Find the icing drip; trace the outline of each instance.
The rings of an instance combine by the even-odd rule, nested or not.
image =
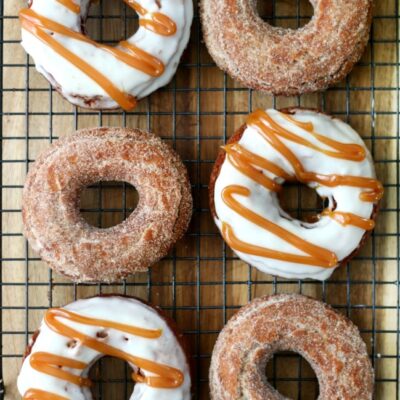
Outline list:
[[[117,47],[113,47],[98,43],[79,32],[77,32],[51,19],[41,16],[31,9],[24,9],[20,11],[19,15],[23,28],[29,32],[79,69],[94,81],[116,102],[125,110],[131,110],[136,106],[137,102],[135,98],[121,90],[115,85],[108,78],[87,62],[66,48],[52,36],[53,32],[76,40],[90,44],[102,50],[112,54],[116,58],[124,63],[153,77],[157,77],[163,74],[166,66],[157,58],[134,45],[126,41],[119,43],[121,49]],[[140,26],[162,36],[171,36],[175,34],[177,30],[175,22],[165,15],[159,12],[150,13],[136,2],[129,0],[124,1],[142,16],[146,16],[146,18],[141,18],[139,22]],[[60,3],[75,13],[80,14],[80,7],[71,0],[56,0]]]
[[[355,143],[343,143],[314,131],[313,122],[298,121],[290,115],[282,113],[277,114],[291,124],[308,132],[316,140],[312,142],[305,137],[299,135],[279,123],[266,112],[262,110],[258,110],[248,116],[247,126],[253,129],[276,151],[284,158],[293,171],[288,172],[277,164],[251,151],[238,142],[223,147],[226,153],[226,160],[239,172],[268,191],[277,193],[281,190],[283,181],[297,181],[307,184],[317,184],[329,188],[344,186],[360,188],[359,198],[362,202],[375,203],[383,197],[383,186],[378,180],[369,177],[333,174],[323,174],[307,171],[300,160],[284,141],[292,142],[331,158],[363,163],[367,155],[364,147]],[[329,269],[335,267],[338,263],[338,257],[334,252],[305,240],[274,222],[255,212],[238,201],[238,197],[244,200],[252,195],[252,191],[247,187],[236,184],[230,184],[222,187],[220,194],[222,200],[225,205],[246,220],[286,242],[307,255],[296,254],[256,245],[240,239],[236,236],[233,226],[222,219],[220,227],[224,239],[232,249],[245,254],[297,264],[316,266]],[[368,231],[374,229],[374,220],[361,217],[355,213],[325,209],[318,217],[326,216],[344,226],[350,225]]]
[[[77,323],[114,329],[126,333],[149,339],[157,339],[162,335],[162,331],[142,328],[94,318],[86,317],[65,309],[50,309],[46,312],[44,320],[47,326],[53,331],[61,335],[80,342],[84,346],[103,354],[121,359],[135,365],[139,369],[131,375],[133,380],[155,388],[175,388],[182,385],[184,378],[183,373],[178,369],[129,354],[81,332],[63,323],[60,319],[65,319]],[[30,364],[33,369],[76,385],[89,387],[91,383],[90,379],[71,373],[62,368],[65,367],[82,371],[88,367],[87,363],[45,352],[37,352],[30,355]],[[65,398],[54,394],[30,388],[23,397],[26,400],[31,399],[62,400]],[[142,368],[152,374],[148,377],[139,373]]]

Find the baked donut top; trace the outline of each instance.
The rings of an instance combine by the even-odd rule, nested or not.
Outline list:
[[[256,0],[200,0],[200,12],[205,43],[211,55],[219,67],[246,86],[278,95],[292,96],[324,89],[346,76],[361,56],[368,40],[372,17],[373,0],[309,0],[314,10],[314,14],[309,23],[298,29],[289,29],[273,26],[263,20],[258,14]]]
[[[329,306],[317,300],[297,294],[280,294],[255,299],[239,310],[228,322],[219,335],[212,354],[209,377],[212,400],[230,400],[234,399],[259,400],[289,400],[272,387],[265,375],[266,365],[273,355],[280,351],[292,351],[302,355],[314,371],[319,382],[319,393],[318,400],[372,400],[374,391],[374,372],[368,354],[367,347],[363,341],[357,328],[349,319],[334,310]]]
[[[382,185],[376,180],[373,163],[367,148],[359,136],[350,126],[339,120],[311,110],[293,109],[290,115],[275,110],[257,111],[248,117],[247,124],[240,138],[224,147],[226,155],[216,180],[214,190],[215,220],[228,244],[245,261],[265,272],[286,277],[327,279],[335,269],[358,248],[366,232],[374,228],[372,216],[383,191]],[[277,195],[285,181],[300,181],[316,190],[319,196],[329,203],[316,222],[310,223],[294,219],[280,207]]]
[[[167,254],[171,247],[186,232],[192,213],[192,202],[191,189],[186,169],[178,155],[156,135],[137,129],[107,127],[83,129],[56,141],[38,157],[30,169],[24,185],[22,215],[24,226],[24,233],[33,249],[56,271],[76,281],[115,282],[132,273],[144,271]],[[125,220],[114,226],[104,229],[90,225],[82,216],[80,210],[80,196],[84,188],[101,181],[116,181],[130,183],[136,190],[139,198],[137,206]]]
[[[24,399],[44,398],[54,400],[84,400],[91,399],[90,388],[91,383],[88,373],[92,365],[103,356],[112,356],[126,361],[133,369],[132,378],[136,383],[131,399],[141,398],[162,400],[190,398],[190,374],[185,355],[174,332],[165,319],[153,308],[136,299],[116,296],[108,296],[79,300],[62,308],[49,309],[46,313],[38,334],[25,360],[18,379],[18,388]]]
[[[123,0],[139,15],[139,29],[133,36],[113,46],[98,43],[86,36],[83,27],[86,20],[90,4],[90,0],[33,0],[30,8],[21,10],[20,15],[22,26],[22,44],[28,53],[34,58],[38,70],[46,76],[68,100],[77,105],[94,108],[115,108],[120,107],[129,111],[136,106],[136,99],[142,98],[168,82],[175,72],[181,55],[188,41],[193,12],[191,0]]]

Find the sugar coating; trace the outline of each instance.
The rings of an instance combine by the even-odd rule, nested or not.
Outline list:
[[[148,267],[167,254],[172,245],[184,234],[190,221],[192,210],[192,196],[186,169],[177,154],[158,137],[150,133],[136,129],[112,128],[82,129],[71,136],[53,143],[30,168],[23,191],[23,215],[24,232],[31,246],[52,268],[76,281],[115,281],[137,271],[146,271]],[[99,181],[124,181],[134,186],[140,195],[137,207],[125,221],[113,227],[102,229],[89,225],[79,213],[80,194],[84,188]]]
[[[289,96],[322,90],[345,77],[360,58],[368,40],[372,17],[372,0],[339,0],[333,1],[311,0],[315,14],[307,25],[297,30],[274,27],[263,21],[257,13],[255,0],[201,0],[201,17],[205,42],[210,53],[219,67],[246,86],[278,95],[285,95]]]
[[[360,336],[358,329],[351,321],[322,302],[298,294],[284,294],[264,297],[256,299],[244,307],[229,321],[220,334],[213,351],[209,376],[210,380],[211,398],[217,400],[245,399],[250,400],[285,400],[268,382],[265,376],[265,365],[276,351],[294,351],[303,356],[315,371],[320,387],[318,400],[346,399],[351,400],[369,400],[373,399],[374,381],[374,372],[369,359],[366,346]]]

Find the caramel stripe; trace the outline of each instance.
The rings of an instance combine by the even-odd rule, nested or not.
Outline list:
[[[53,376],[62,380],[67,381],[79,386],[83,386],[90,387],[92,382],[87,378],[83,378],[77,375],[75,375],[60,368],[60,366],[70,368],[81,370],[85,369],[87,366],[87,364],[72,359],[59,356],[49,353],[41,352],[37,352],[32,354],[29,361],[32,368],[38,371],[48,375]]]
[[[337,211],[323,210],[320,215],[324,215],[334,219],[338,222],[344,226],[348,225],[352,225],[358,227],[367,231],[373,230],[375,226],[375,222],[371,219],[363,218],[355,214],[351,213]]]
[[[79,5],[73,2],[75,1],[72,0],[56,0],[57,2],[61,4],[65,7],[69,9],[71,11],[76,14],[80,14],[81,9]]]
[[[160,60],[135,46],[125,41],[120,43],[121,47],[126,48],[129,52],[122,51],[114,47],[97,43],[84,35],[47,18],[39,15],[32,10],[26,10],[26,12],[20,12],[25,20],[30,22],[37,28],[47,29],[60,34],[92,45],[110,53],[122,62],[147,74],[154,77],[160,76],[164,71],[164,65]]]
[[[313,149],[332,157],[356,161],[362,161],[365,159],[366,155],[365,149],[361,146],[357,144],[339,142],[318,133],[314,131],[314,125],[310,122],[302,122],[295,119],[290,115],[283,113],[279,114],[293,124],[305,130],[321,142],[338,151],[336,152],[328,151],[312,144],[308,141],[294,134],[275,122],[272,118],[268,116],[268,121],[275,130],[288,139],[312,148]]]
[[[285,171],[275,164],[249,151],[239,144],[235,143],[222,147],[228,155],[228,158],[232,165],[244,174],[269,190],[277,192],[281,189],[281,185],[268,177],[260,170],[254,167],[258,167],[269,171],[277,176],[286,180],[291,180],[292,178]]]
[[[150,14],[148,12],[147,10],[134,0],[124,0],[130,7],[136,11],[139,15],[144,16],[149,14],[149,19],[140,18],[139,25],[162,36],[171,36],[176,33],[177,29],[175,22],[165,15],[159,12],[155,12]]]
[[[136,68],[141,70],[146,73],[154,77],[157,77],[162,75],[165,69],[164,64],[157,58],[148,53],[134,45],[126,41],[123,41],[118,44],[122,47],[128,50],[130,55],[132,59],[137,59],[137,64]],[[119,49],[112,48],[114,51]]]
[[[71,321],[93,326],[100,326],[104,328],[110,328],[114,329],[130,334],[150,339],[156,339],[162,336],[162,330],[158,329],[151,330],[129,325],[119,323],[111,321],[99,319],[95,319],[87,317],[81,315],[65,309],[60,308],[58,309],[52,309],[48,310],[45,317],[46,323],[49,322],[51,328],[54,324],[51,323],[51,321],[55,321],[55,317],[65,318]]]
[[[243,217],[264,229],[285,240],[293,246],[309,255],[305,256],[286,253],[253,245],[240,241],[234,234],[232,229],[229,224],[223,222],[223,227],[222,231],[225,240],[233,249],[241,252],[279,260],[325,267],[326,268],[334,267],[338,261],[336,255],[328,250],[312,244],[291,233],[291,232],[268,220],[256,213],[245,207],[232,196],[237,195],[248,197],[251,191],[245,187],[237,185],[232,185],[225,188],[222,193],[222,198],[226,205]]]
[[[307,145],[302,138],[288,131],[281,129],[279,124],[276,123],[267,113],[262,110],[258,110],[248,116],[247,125],[254,128],[266,139],[268,143],[283,155],[292,166],[295,172],[296,179],[303,183],[316,182],[329,187],[346,186],[358,187],[370,190],[360,193],[360,200],[368,202],[375,202],[381,199],[383,194],[383,188],[381,183],[375,179],[355,176],[339,175],[326,175],[305,171],[301,163],[294,154],[278,137],[281,136],[300,144]],[[338,158],[353,160],[353,151],[347,151],[343,150],[337,153]],[[324,149],[316,150],[327,154]],[[311,144],[307,147],[315,148]]]
[[[143,383],[155,388],[175,388],[182,385],[184,378],[183,373],[178,369],[129,354],[125,352],[78,331],[61,322],[60,317],[77,323],[114,329],[134,335],[151,339],[159,338],[162,334],[162,330],[151,330],[104,320],[87,317],[80,315],[65,309],[49,309],[46,313],[44,319],[47,326],[52,330],[61,335],[80,342],[84,346],[103,354],[121,359],[134,365],[140,370],[142,369],[153,374],[152,376],[144,376],[137,372],[132,374],[132,378],[137,382]],[[65,367],[82,370],[89,366],[82,362],[48,353],[39,352],[31,354],[30,359],[31,367],[38,371],[80,386],[90,386],[91,382],[88,378],[84,378],[66,371],[59,367]],[[34,395],[37,395],[37,390],[31,389],[24,394],[24,399],[35,399]],[[44,399],[55,400],[64,399],[57,397],[47,397]]]
[[[274,191],[279,191],[281,188],[281,186],[271,179],[263,174],[263,172],[255,168],[250,164],[247,163],[242,156],[238,152],[234,155],[229,153],[229,149],[227,149],[228,155],[228,159],[234,167],[253,180],[267,189]]]
[[[61,396],[48,392],[37,389],[30,389],[24,394],[23,399],[28,400],[67,400],[69,399],[62,396]]]

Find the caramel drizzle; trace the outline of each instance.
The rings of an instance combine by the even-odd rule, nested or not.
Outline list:
[[[369,189],[360,193],[360,200],[370,202],[376,202],[383,196],[383,188],[380,182],[374,179],[354,176],[328,175],[317,174],[306,171],[301,163],[290,149],[281,141],[280,137],[308,147],[314,150],[335,158],[357,161],[362,161],[366,156],[364,149],[356,144],[344,144],[316,133],[312,123],[297,121],[289,115],[281,113],[284,118],[310,133],[317,139],[334,150],[322,148],[286,129],[273,120],[266,112],[259,110],[249,116],[247,125],[256,129],[268,143],[283,155],[293,167],[294,176],[289,175],[280,167],[272,162],[249,151],[238,143],[231,144],[224,147],[229,162],[242,173],[268,190],[276,192],[281,191],[281,185],[264,174],[262,170],[267,170],[276,176],[285,180],[297,180],[303,183],[315,182],[330,187],[342,185]],[[222,221],[222,235],[230,247],[237,251],[262,257],[329,268],[334,267],[338,262],[336,255],[332,252],[304,240],[247,208],[235,199],[232,195],[238,195],[246,197],[250,196],[250,190],[245,187],[237,185],[229,185],[222,192],[222,198],[226,205],[243,217],[255,224],[281,238],[300,250],[305,252],[308,256],[291,254],[253,245],[242,241],[236,237],[232,228],[228,223]],[[344,226],[351,225],[367,230],[372,230],[375,224],[373,220],[363,218],[352,213],[327,210],[322,211],[321,215],[328,216]]]
[[[365,157],[365,151],[361,159],[360,146],[355,144],[345,144],[326,138],[323,139],[324,143],[336,149],[338,152],[332,152],[319,147],[300,137],[282,127],[271,118],[264,110],[259,110],[249,115],[247,125],[256,129],[268,143],[283,155],[291,165],[295,172],[295,177],[299,182],[306,183],[315,182],[329,187],[344,186],[358,187],[364,189],[370,189],[360,194],[360,200],[368,202],[375,202],[381,199],[383,194],[383,186],[377,179],[354,176],[340,175],[326,175],[305,171],[302,164],[294,154],[278,137],[283,137],[296,143],[298,143],[330,156],[337,158],[355,161],[362,161]],[[316,133],[314,133],[315,138],[324,137]]]
[[[59,366],[80,370],[84,370],[87,366],[87,364],[73,359],[63,357],[48,353],[42,352],[38,352],[32,354],[30,358],[30,364],[32,368],[42,373],[59,378],[59,379],[70,382],[76,385],[90,387],[92,382],[87,378],[83,378],[79,376],[63,370]]]
[[[37,389],[30,389],[24,394],[23,399],[30,400],[68,400],[68,399],[62,396],[45,391]]]
[[[61,4],[65,7],[69,9],[71,11],[76,14],[80,14],[81,9],[79,5],[73,2],[75,1],[72,0],[56,0],[57,2]]]
[[[295,119],[290,114],[281,113],[279,114],[293,124],[310,133],[311,135],[322,143],[336,150],[336,152],[330,151],[316,146],[303,138],[292,133],[274,121],[267,113],[263,112],[267,117],[266,119],[271,126],[280,136],[292,141],[306,146],[331,157],[345,159],[355,161],[364,161],[366,154],[364,147],[353,143],[342,143],[329,138],[314,131],[314,125],[310,122],[302,122]]]
[[[59,320],[60,317],[77,323],[115,329],[130,334],[150,339],[154,339],[159,338],[162,334],[162,330],[151,330],[110,321],[86,317],[75,313],[65,309],[56,308],[47,310],[44,319],[46,324],[50,329],[59,334],[79,342],[83,345],[105,355],[111,356],[121,359],[134,365],[138,368],[138,372],[132,372],[132,379],[137,382],[144,383],[149,386],[156,388],[175,388],[182,385],[184,378],[183,372],[175,368],[132,355],[84,334],[70,327]],[[91,383],[90,379],[79,376],[62,369],[64,367],[80,370],[87,368],[88,364],[73,359],[67,358],[44,352],[37,352],[30,355],[30,364],[33,369],[79,386],[90,387]],[[24,399],[34,399],[38,394],[37,389],[30,389],[24,394]],[[141,369],[145,370],[153,374],[152,376],[144,376],[139,373]],[[59,397],[45,397],[45,399],[54,400],[62,400],[65,398]],[[53,394],[49,394],[49,396],[58,396]]]
[[[369,231],[374,229],[375,225],[374,220],[370,219],[363,218],[355,214],[337,211],[323,210],[321,215],[331,217],[344,226],[351,225],[356,226],[364,230]]]
[[[164,72],[165,66],[162,61],[134,45],[126,41],[118,43],[122,49],[98,43],[84,35],[52,20],[38,14],[31,9],[22,9],[19,14],[22,27],[35,36],[61,56],[77,67],[81,71],[92,79],[115,101],[126,111],[132,110],[137,104],[136,98],[118,89],[107,77],[81,58],[70,51],[54,38],[51,34],[53,32],[87,43],[110,53],[116,58],[124,63],[153,77],[161,76]],[[147,29],[164,36],[169,36],[176,33],[176,23],[160,12],[150,13],[136,2],[129,0],[125,0],[129,6],[136,10],[141,15],[145,15],[149,14],[149,19],[140,19],[140,25]],[[71,0],[56,0],[72,11],[79,13],[78,6]]]
[[[171,36],[175,34],[177,30],[175,22],[165,15],[159,12],[154,12],[149,14],[147,10],[134,0],[124,0],[126,4],[136,11],[139,15],[144,16],[150,14],[148,19],[141,18],[139,22],[139,25],[158,34],[165,36]]]
[[[300,263],[330,268],[336,265],[338,261],[336,255],[332,252],[318,246],[313,245],[274,223],[245,207],[232,196],[239,195],[247,197],[250,195],[250,190],[245,187],[237,185],[229,185],[222,192],[222,198],[225,203],[238,214],[264,229],[269,231],[278,236],[285,239],[289,243],[300,250],[308,254],[310,256],[305,256],[286,253],[252,245],[241,241],[235,236],[232,227],[224,221],[222,230],[224,238],[232,248],[241,252],[252,254],[263,257],[287,261],[296,263]]]
[[[277,165],[249,151],[238,143],[234,143],[223,147],[223,148],[227,154],[229,160],[233,166],[247,176],[267,189],[276,192],[281,191],[281,185],[274,180],[263,174],[262,170],[255,168],[258,167],[269,171],[277,176],[287,180],[293,180],[293,178]]]

